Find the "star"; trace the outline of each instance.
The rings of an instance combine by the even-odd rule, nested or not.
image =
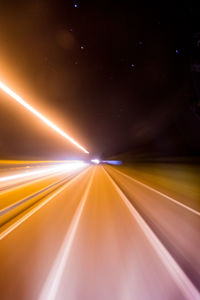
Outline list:
[[[180,53],[179,52],[178,48],[177,50],[176,48],[176,54]]]
[[[84,50],[84,46],[79,47],[82,49],[80,50]]]
[[[77,8],[78,6],[78,4],[75,4],[74,7]]]

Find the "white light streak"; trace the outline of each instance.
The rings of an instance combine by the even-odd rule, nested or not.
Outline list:
[[[3,177],[0,177],[0,182],[7,182],[12,180],[21,179],[26,177],[30,177],[34,176],[41,175],[49,174],[53,172],[67,172],[65,173],[72,171],[85,167],[87,164],[81,161],[77,161],[77,162],[55,165],[51,167],[28,172],[24,172],[16,174]]]
[[[100,160],[98,159],[92,159],[91,162],[95,164],[99,164],[100,162]]]

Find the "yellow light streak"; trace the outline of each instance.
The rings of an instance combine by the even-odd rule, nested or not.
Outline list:
[[[62,136],[73,144],[78,148],[84,152],[88,154],[89,152],[82,146],[77,142],[70,136],[63,131],[52,122],[34,108],[18,95],[9,88],[2,82],[0,80],[0,89],[4,91],[5,93],[11,97],[20,104],[24,107],[31,112],[41,120],[47,125]]]

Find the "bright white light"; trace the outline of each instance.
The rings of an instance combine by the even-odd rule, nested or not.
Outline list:
[[[100,160],[98,159],[92,159],[91,162],[95,164],[99,164],[100,162]]]
[[[7,182],[7,181],[19,179],[32,176],[43,175],[48,175],[52,173],[58,172],[62,172],[66,173],[72,171],[80,169],[86,166],[87,164],[81,161],[75,161],[64,164],[55,165],[48,168],[36,170],[34,171],[20,173],[8,176],[2,177],[0,177],[0,182]]]
[[[25,108],[31,112],[41,120],[47,125],[62,136],[73,144],[84,152],[88,154],[89,152],[71,137],[63,131],[52,122],[49,120],[30,105],[18,95],[10,89],[4,84],[0,81],[0,89],[1,89],[7,94],[10,96],[20,104],[25,107]]]

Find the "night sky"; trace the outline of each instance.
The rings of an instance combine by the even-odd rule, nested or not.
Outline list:
[[[38,108],[69,133],[93,154],[106,157],[125,151],[131,151],[136,154],[141,153],[158,153],[158,155],[194,155],[200,151],[200,117],[194,105],[198,100],[193,84],[195,76],[190,72],[190,64],[193,56],[192,47],[194,33],[200,31],[200,9],[191,1],[109,1],[85,1],[30,1],[0,1],[0,78],[31,104]],[[0,158],[7,158],[62,159],[72,156],[74,148],[29,114],[24,111],[12,100],[0,93]]]

